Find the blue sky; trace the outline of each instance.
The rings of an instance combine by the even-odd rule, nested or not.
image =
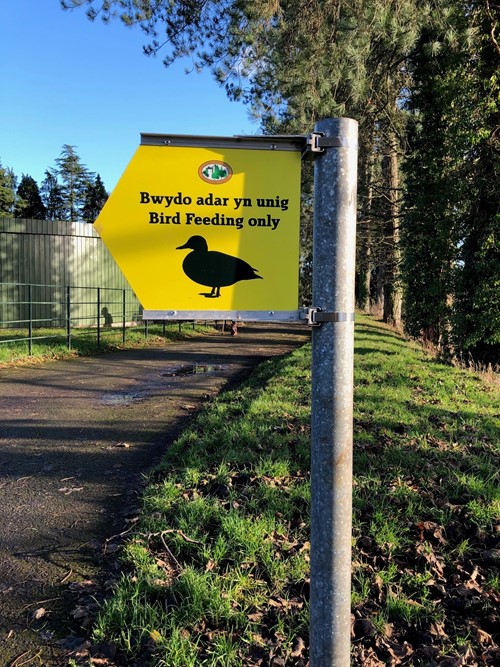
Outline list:
[[[259,125],[250,121],[247,108],[243,104],[228,101],[224,90],[206,73],[184,73],[189,63],[178,63],[166,70],[160,58],[145,57],[141,50],[146,38],[139,29],[128,29],[118,22],[105,25],[100,21],[89,22],[83,8],[63,12],[58,0],[0,0],[0,69],[2,73],[0,89],[0,161],[3,167],[11,167],[19,180],[23,173],[32,176],[40,186],[46,169],[54,166],[64,144],[75,145],[78,155],[89,170],[100,174],[108,191],[113,189],[139,144],[141,132],[232,136],[236,134],[259,134]]]

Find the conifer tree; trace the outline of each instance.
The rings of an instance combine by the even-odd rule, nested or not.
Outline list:
[[[410,334],[423,334],[450,349],[476,351],[497,344],[499,333],[498,185],[499,125],[498,87],[500,7],[491,0],[256,0],[194,0],[188,3],[163,0],[64,0],[63,6],[87,6],[90,19],[100,16],[107,22],[118,16],[127,26],[139,25],[148,36],[147,54],[163,53],[166,66],[184,55],[192,58],[195,68],[209,68],[231,98],[244,100],[267,133],[308,133],[319,117],[351,116],[360,122],[359,217],[357,287],[358,303],[373,310],[392,323],[399,324],[403,283],[405,287],[404,317]],[[310,189],[304,195],[302,243],[310,244]],[[310,246],[301,248],[302,268],[310,266]]]
[[[46,215],[46,210],[41,197],[40,191],[36,182],[31,176],[23,174],[17,190],[18,199],[15,210],[15,217],[44,220]]]
[[[403,230],[405,299],[405,319],[407,330],[414,336],[422,335],[449,354],[468,354],[497,363],[500,353],[500,241],[499,237],[500,165],[500,118],[498,69],[500,64],[500,51],[495,36],[495,25],[500,23],[500,9],[494,10],[488,2],[473,1],[468,3],[449,3],[447,25],[436,25],[424,35],[410,62],[414,83],[407,102],[412,115],[410,146],[405,165],[407,182]]]
[[[76,6],[87,5],[90,18],[100,16],[107,21],[118,15],[126,25],[140,25],[150,38],[146,53],[165,53],[164,63],[168,65],[180,56],[191,55],[196,67],[209,67],[232,99],[244,99],[267,132],[309,132],[318,118],[347,115],[359,119],[361,141],[377,150],[378,169],[361,171],[363,177],[379,177],[378,189],[371,183],[360,182],[361,197],[371,196],[371,218],[378,214],[377,225],[372,223],[360,246],[371,265],[363,277],[366,298],[374,300],[387,320],[400,324],[399,244],[398,227],[399,160],[402,153],[401,112],[398,101],[408,82],[403,61],[417,39],[422,12],[427,11],[427,5],[416,0],[401,0],[389,3],[385,0],[352,0],[348,4],[335,0],[243,1],[239,0],[180,2],[130,1],[67,0],[63,5]],[[369,279],[377,270],[379,290],[374,290]],[[381,201],[376,215],[376,199]],[[384,206],[385,197],[392,205]],[[311,256],[307,249],[303,257]],[[360,235],[367,230],[361,226]]]
[[[5,216],[13,216],[18,198],[16,191],[17,179],[12,169],[7,167],[3,167],[0,162],[0,215]]]
[[[99,174],[98,173],[93,181],[89,181],[85,190],[85,198],[81,213],[84,220],[90,223],[93,223],[99,214],[109,195],[106,190]]]
[[[45,178],[42,183],[41,190],[42,201],[46,210],[46,218],[50,220],[65,220],[65,207],[62,189],[57,179],[57,173],[52,169],[45,170]]]
[[[55,160],[57,166],[55,172],[59,181],[64,204],[63,219],[71,221],[81,220],[82,215],[82,211],[85,201],[85,194],[88,186],[91,181],[93,176],[82,162],[76,151],[76,147],[66,144],[62,148],[60,157]]]

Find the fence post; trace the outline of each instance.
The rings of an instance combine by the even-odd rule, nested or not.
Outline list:
[[[67,285],[66,292],[66,327],[67,345],[67,349],[70,350],[71,348],[71,287]]]
[[[28,316],[29,342],[28,346],[29,350],[29,356],[32,356],[33,338],[33,320],[32,322],[33,317],[32,294],[32,286],[30,283],[28,286]]]
[[[125,343],[126,337],[126,292],[124,288],[122,291],[122,342]]]
[[[357,146],[357,123],[352,118],[324,119],[316,124],[315,132],[320,135],[324,149],[315,160],[313,278],[313,306],[318,309],[318,317],[312,333],[311,504],[311,612],[310,625],[311,667],[348,667],[350,663],[350,634],[352,494],[353,393],[354,288],[355,256]]]
[[[97,346],[99,349],[100,345],[100,330],[101,308],[101,288],[97,286]]]

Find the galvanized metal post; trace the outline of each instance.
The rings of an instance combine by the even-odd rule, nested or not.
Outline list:
[[[71,287],[67,285],[66,290],[66,327],[67,349],[71,349]]]
[[[122,342],[125,343],[126,339],[126,292],[124,288],[122,291]]]
[[[100,325],[101,313],[101,288],[97,286],[97,345],[98,349],[100,346],[100,337],[101,329]]]
[[[357,122],[347,118],[321,120],[315,127],[315,134],[320,135],[318,146],[323,148],[316,158],[314,190],[313,305],[318,311],[312,337],[312,362],[311,559],[310,667],[347,667],[350,663],[351,532],[352,522],[353,367],[355,242],[357,156]]]
[[[33,303],[32,288],[32,284],[29,284],[28,287],[28,323],[28,348],[29,356],[32,356],[33,348]]]

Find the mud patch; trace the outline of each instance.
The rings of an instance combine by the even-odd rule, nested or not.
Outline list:
[[[222,377],[231,375],[233,371],[237,368],[230,364],[202,363],[196,363],[170,367],[159,373],[157,377],[144,382],[138,387],[107,393],[100,398],[100,403],[105,406],[116,407],[126,406],[136,402],[143,401],[160,392],[172,389],[173,385],[163,379],[180,379],[192,376],[197,376],[218,375]]]
[[[179,367],[173,369],[169,369],[164,372],[160,373],[160,377],[168,377],[168,378],[188,375],[209,374],[222,373],[231,369],[229,365],[206,363],[198,363],[196,364],[191,364]]]

